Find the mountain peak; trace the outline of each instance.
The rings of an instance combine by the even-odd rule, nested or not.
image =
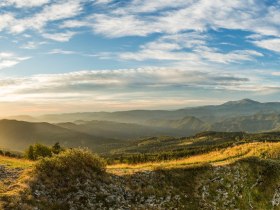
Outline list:
[[[260,102],[256,101],[246,98],[241,100],[235,101],[229,101],[221,105],[249,105],[260,104]]]

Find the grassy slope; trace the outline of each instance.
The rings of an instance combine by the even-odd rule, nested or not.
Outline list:
[[[231,163],[245,158],[252,157],[259,157],[267,159],[276,159],[280,158],[280,142],[274,143],[267,143],[258,142],[252,143],[244,144],[214,151],[204,154],[196,155],[189,157],[176,160],[165,161],[159,162],[152,162],[130,165],[132,164],[117,164],[108,166],[108,170],[112,172],[118,172],[122,170],[127,171],[132,170],[130,171],[152,170],[156,168],[165,168],[169,169],[176,168],[183,168],[187,166],[190,167],[197,165],[209,164],[216,165],[222,165]]]
[[[24,159],[15,158],[3,156],[0,156],[0,164],[1,166],[5,166],[9,168],[19,168],[26,169],[32,167],[32,166],[34,163],[35,162]]]
[[[257,209],[261,210],[266,209],[280,209],[279,202],[280,191],[278,187],[280,184],[280,142],[271,143],[255,142],[231,147],[214,151],[204,154],[196,155],[178,160],[174,160],[159,162],[152,162],[132,165],[124,164],[120,164],[108,166],[108,172],[133,179],[133,177],[146,171],[153,171],[160,177],[160,181],[152,177],[149,183],[154,187],[154,191],[149,191],[148,187],[140,188],[148,193],[160,196],[171,190],[166,186],[171,186],[174,200],[178,195],[180,199],[167,207],[175,207],[187,209]]]
[[[225,133],[223,132],[204,132],[194,136],[178,138],[167,136],[154,137],[146,138],[136,141],[132,142],[126,146],[118,149],[112,150],[112,153],[118,154],[122,154],[127,153],[125,154],[150,153],[156,153],[170,151],[180,151],[188,149],[200,149],[203,147],[216,147],[224,145],[228,146],[228,144],[238,143],[239,142],[244,143],[243,139],[244,133],[240,132]]]
[[[81,146],[90,148],[96,152],[105,152],[116,144],[122,143],[115,139],[112,139],[95,136],[71,130],[47,123],[34,123],[21,121],[11,120],[0,120],[0,141],[1,147],[8,148],[21,151],[25,149],[30,145],[36,143],[40,143],[49,145],[53,145],[54,143],[58,142],[65,147],[77,147]]]

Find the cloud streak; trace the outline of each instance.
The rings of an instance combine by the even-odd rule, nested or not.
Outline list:
[[[101,96],[120,94],[121,93],[131,97],[136,93],[146,93],[141,97],[148,97],[152,95],[165,90],[166,93],[176,91],[178,92],[191,91],[195,89],[221,90],[230,91],[250,91],[257,92],[263,89],[269,89],[269,85],[257,83],[257,80],[251,77],[243,77],[219,71],[215,72],[203,72],[178,69],[146,68],[144,69],[102,70],[73,72],[62,74],[54,74],[36,75],[28,77],[18,78],[8,78],[0,80],[1,91],[0,93],[2,101],[6,99],[44,100],[50,96],[59,101],[61,98],[70,99],[68,98],[77,99],[77,98],[84,99],[97,98]],[[270,87],[274,89],[280,87],[279,83]]]
[[[13,54],[15,53],[7,52],[0,52],[0,70],[7,68],[13,67],[14,66],[23,61],[30,59],[30,57],[23,57]]]

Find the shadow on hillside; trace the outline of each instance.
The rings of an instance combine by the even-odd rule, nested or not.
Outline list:
[[[280,201],[280,191],[278,187],[280,184],[280,165],[278,160],[267,160],[256,158],[244,158],[228,165],[218,166],[204,165],[186,168],[174,169],[168,169],[158,168],[151,171],[141,171],[133,174],[120,176],[124,181],[126,187],[130,189],[136,194],[140,194],[146,201],[150,199],[155,201],[160,200],[166,201],[164,208],[195,209],[237,209],[235,208],[244,209],[256,208],[259,209],[270,209],[279,205]]]

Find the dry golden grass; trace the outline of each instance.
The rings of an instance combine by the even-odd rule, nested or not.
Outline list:
[[[151,162],[140,164],[131,165],[129,164],[121,164],[111,165],[107,167],[108,171],[114,173],[120,174],[121,173],[133,173],[138,171],[147,170],[151,170],[157,168],[179,168],[188,167],[206,164],[218,165],[222,165],[231,163],[238,160],[249,157],[272,158],[272,159],[280,157],[280,143],[265,143],[260,142],[256,143],[250,143],[236,146],[211,152],[205,154],[197,155],[177,160],[173,160],[160,162]]]
[[[25,168],[23,169],[31,167],[33,165],[34,161],[32,161],[25,159],[14,158],[5,156],[0,156],[0,165],[3,165],[9,168],[9,167],[12,168]]]
[[[21,171],[19,171],[20,175],[18,178],[10,177],[6,177],[1,179],[0,184],[0,209],[5,209],[3,206],[3,201],[10,198],[10,197],[15,198],[24,190],[28,188],[27,181],[25,180],[29,180],[33,177],[30,177],[29,172],[34,162],[25,159],[21,159],[3,156],[0,156],[0,165],[3,165],[7,168],[4,170],[13,170],[13,168],[20,168],[25,170]],[[9,200],[9,203],[15,202],[13,198],[12,200]]]

